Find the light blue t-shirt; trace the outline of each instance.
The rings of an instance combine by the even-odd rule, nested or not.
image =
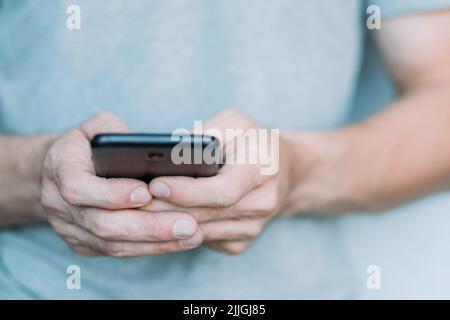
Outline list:
[[[195,120],[204,120],[225,107],[237,108],[267,127],[314,130],[338,127],[387,103],[393,98],[393,92],[378,63],[365,26],[365,10],[369,3],[379,5],[386,16],[449,7],[450,0],[376,0],[371,1],[355,0],[246,0],[156,0],[152,1],[86,0],[0,0],[0,128],[3,133],[28,134],[67,131],[97,112],[106,110],[118,113],[135,131],[158,131],[192,127]],[[46,224],[0,230],[0,298],[136,298],[141,299],[188,298],[353,298],[370,296],[365,287],[366,267],[370,264],[379,264],[387,278],[383,284],[389,290],[376,293],[386,297],[412,293],[398,281],[396,270],[404,267],[406,275],[412,268],[422,276],[446,269],[411,267],[401,254],[426,251],[449,254],[450,240],[443,244],[434,231],[443,228],[442,220],[450,221],[439,208],[450,208],[450,194],[401,208],[389,218],[364,216],[343,218],[279,218],[273,221],[247,252],[238,256],[228,256],[202,247],[189,252],[129,259],[79,257]],[[66,29],[66,8],[74,3],[81,8],[81,30]],[[66,288],[67,268],[72,264],[81,268],[81,290],[70,290]],[[450,289],[442,285],[433,291],[450,298]],[[427,288],[422,287],[412,295],[421,295]],[[391,252],[398,252],[399,256],[391,259]],[[424,228],[422,221],[428,221],[429,228]],[[414,242],[396,240],[412,238]]]

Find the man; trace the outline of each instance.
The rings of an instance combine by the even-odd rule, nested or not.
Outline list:
[[[0,89],[3,135],[1,139],[1,186],[0,285],[2,298],[238,298],[361,297],[359,280],[341,246],[337,221],[303,218],[308,215],[384,210],[450,186],[450,22],[449,1],[295,1],[119,1],[76,1],[81,11],[81,29],[66,29],[68,1],[2,1],[0,9]],[[258,165],[227,165],[213,178],[159,177],[148,184],[132,179],[103,179],[95,176],[88,140],[99,132],[158,131],[189,128],[200,119],[209,119],[204,126],[219,129],[281,128],[278,173],[263,177]],[[370,53],[364,45],[364,35],[375,38],[400,95],[384,111],[366,121],[347,126],[358,74],[373,61],[362,60]],[[369,4],[379,5],[383,18],[382,30],[367,31],[363,13]],[[74,265],[81,269],[81,290],[68,290],[66,268]],[[367,88],[370,81],[361,76],[361,86]],[[370,101],[382,107],[381,95]],[[368,88],[377,93],[381,82]],[[450,203],[447,193],[440,201]],[[380,243],[388,251],[390,244]]]

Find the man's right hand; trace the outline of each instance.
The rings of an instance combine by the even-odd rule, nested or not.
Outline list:
[[[98,133],[113,132],[127,132],[127,128],[120,119],[110,113],[102,113],[58,139],[49,149],[44,162],[41,196],[42,203],[48,214],[48,219],[53,228],[74,250],[83,255],[105,255],[119,257],[131,257],[166,253],[192,249],[202,244],[203,236],[195,220],[189,214],[175,213],[147,213],[136,209],[150,204],[151,198],[147,184],[141,181],[132,179],[108,179],[96,177],[89,140]]]

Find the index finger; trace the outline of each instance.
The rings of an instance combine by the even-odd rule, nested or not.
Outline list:
[[[180,239],[190,239],[197,231],[198,226],[195,220],[188,214],[175,212],[167,213],[147,213],[134,210],[124,210],[110,211],[101,209],[89,208],[85,208],[72,214],[75,223],[92,234],[102,239],[115,241],[119,240],[126,241],[154,242],[175,240]]]
[[[159,177],[153,180],[150,184],[149,189],[152,195],[158,198],[165,199],[180,206],[193,207],[227,207],[231,206],[237,202],[246,194],[260,184],[258,172],[257,174],[258,167],[253,165],[225,165],[216,176],[195,178],[189,177]]]
[[[147,184],[141,181],[133,179],[109,179],[97,177],[95,172],[90,145],[90,138],[99,133],[110,132],[124,132],[128,131],[127,127],[119,118],[112,114],[108,113],[101,113],[90,120],[77,129],[70,133],[66,139],[62,144],[61,150],[57,150],[60,154],[54,156],[54,179],[64,199],[72,205],[87,206],[109,209],[121,209],[138,207],[149,203],[151,199]]]

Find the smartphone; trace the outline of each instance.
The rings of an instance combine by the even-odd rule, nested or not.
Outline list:
[[[108,178],[133,178],[142,180],[147,182],[158,176],[176,176],[207,177],[215,175],[220,168],[220,143],[214,136],[198,135],[176,135],[160,133],[153,133],[149,134],[98,134],[91,141],[92,154],[97,176]]]

